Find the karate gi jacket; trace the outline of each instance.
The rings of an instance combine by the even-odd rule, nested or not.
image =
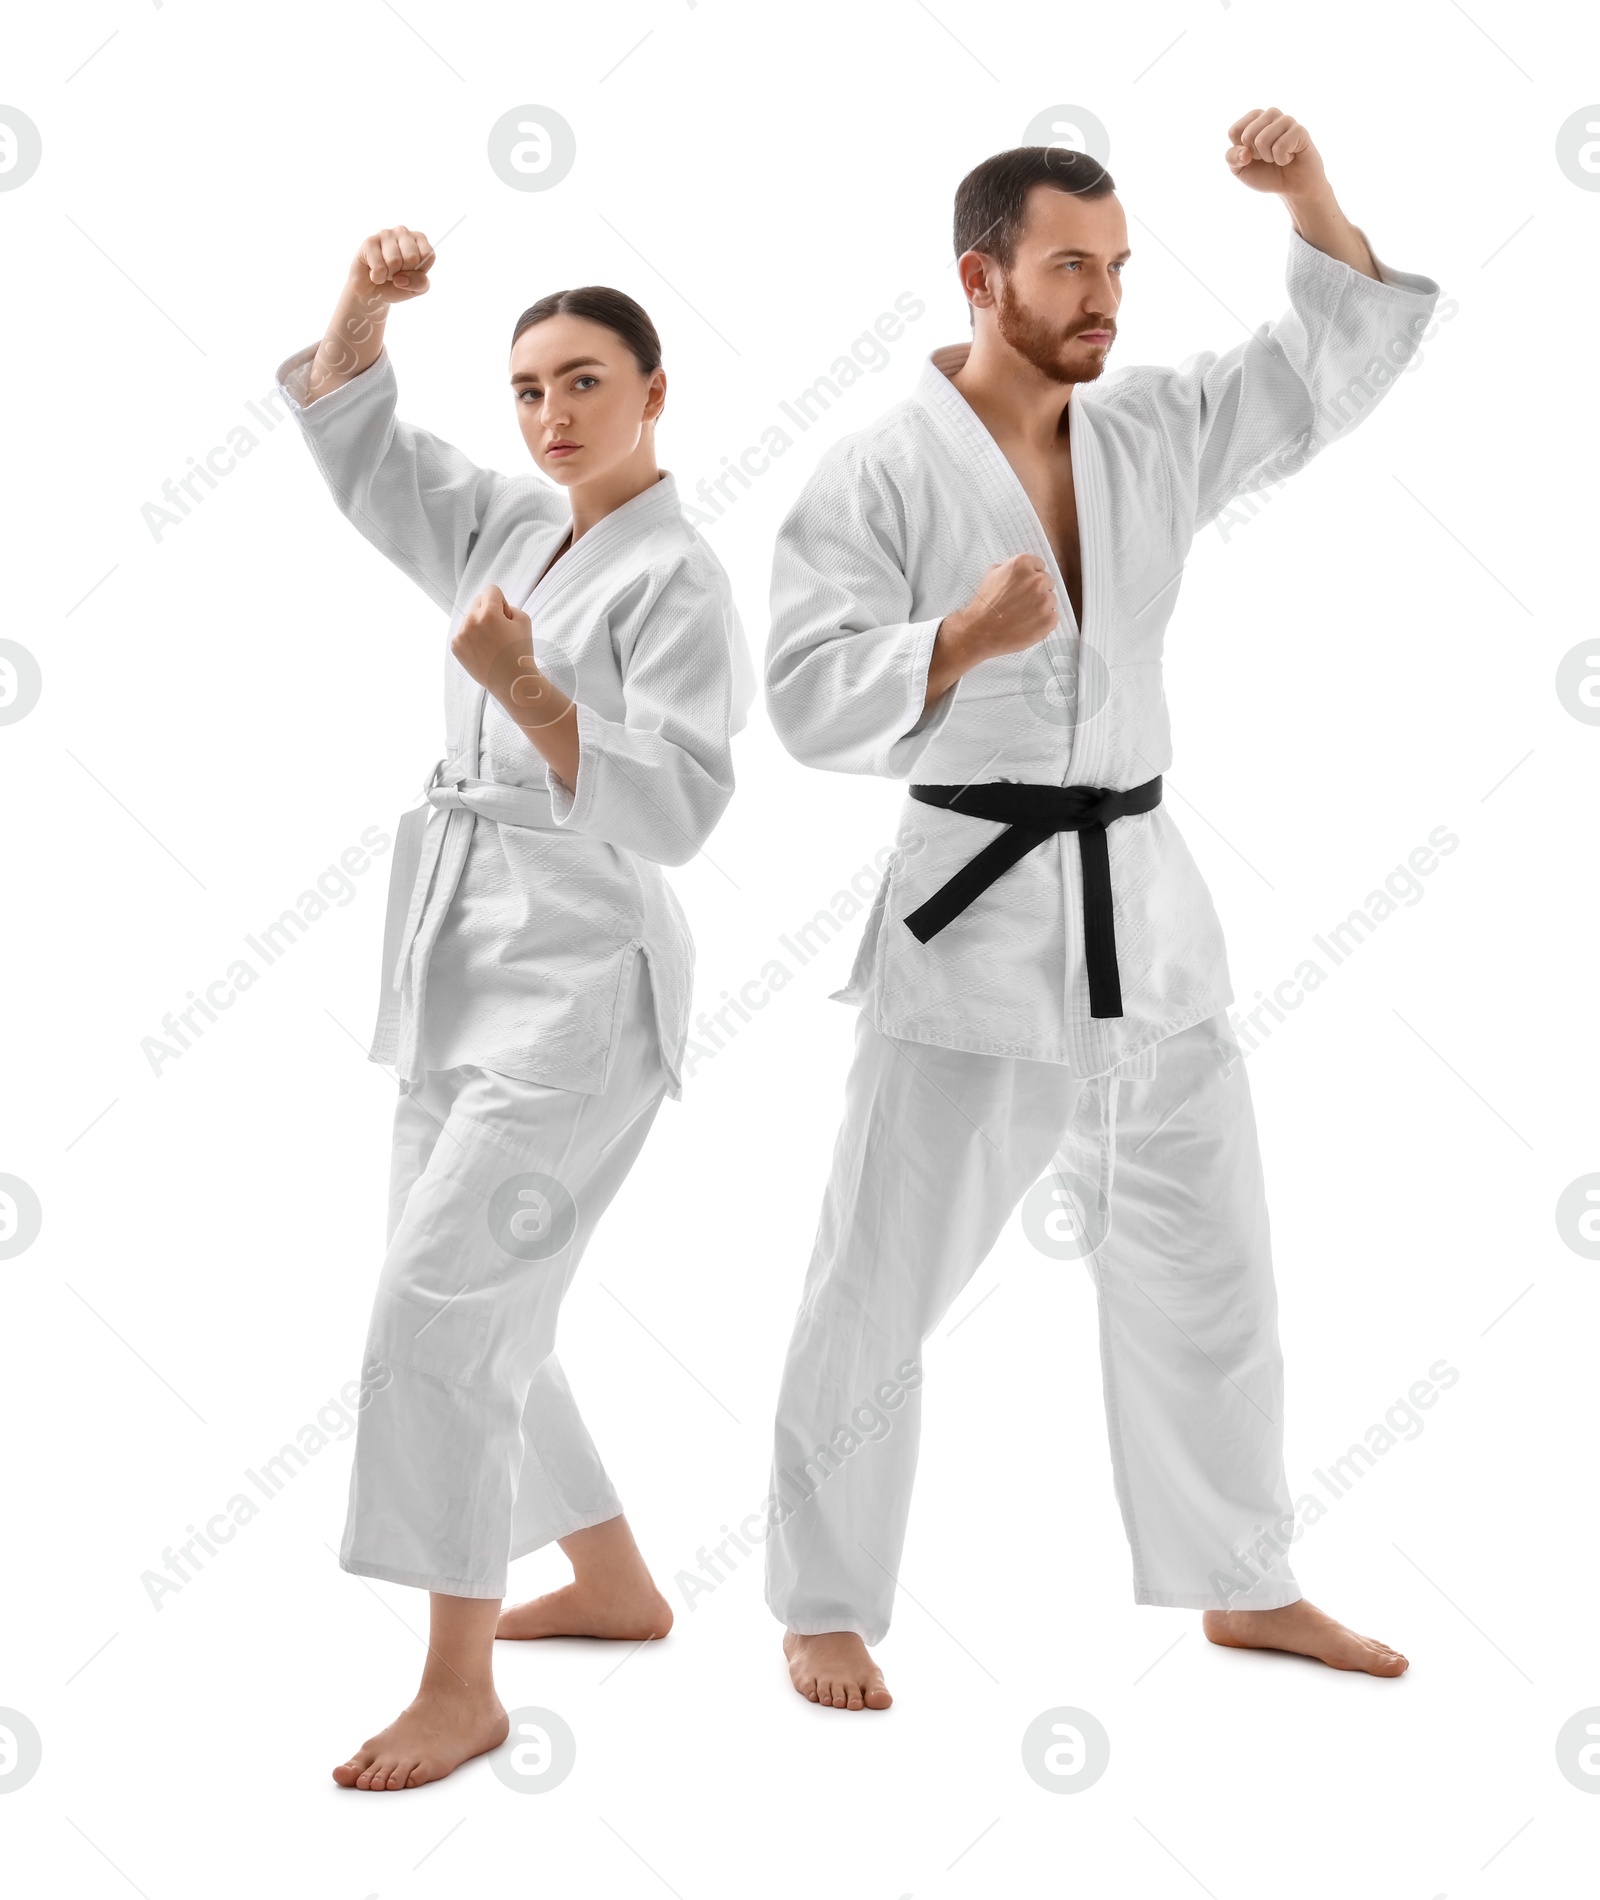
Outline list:
[[[1287,311],[1226,352],[1199,352],[1178,367],[1132,366],[1071,387],[1070,447],[1079,521],[1084,625],[1078,628],[1050,541],[1005,454],[949,378],[971,346],[943,348],[926,359],[912,396],[826,452],[781,527],[774,555],[766,678],[767,709],[785,746],[798,760],[825,769],[944,785],[997,780],[1128,790],[1171,768],[1172,744],[1162,676],[1163,640],[1192,538],[1235,499],[1280,480],[1369,414],[1413,354],[1440,293],[1437,282],[1382,266],[1376,282],[1290,233]],[[1005,827],[909,800],[846,987],[836,998],[863,1007],[879,1031],[908,1041],[1063,1063],[1084,1076],[1149,1073],[1156,1042],[1225,1009],[1234,999],[1219,918],[1167,803],[1107,826],[1122,1017],[1091,1018],[1084,956],[1079,838],[1059,833],[1023,858],[925,945],[903,921]],[[989,566],[1024,552],[1040,557],[1054,581],[1061,619],[1040,646],[980,662],[923,714],[930,657],[941,618],[968,603]]]
[[[692,992],[694,949],[689,927],[660,867],[687,862],[708,838],[734,789],[730,736],[744,725],[756,678],[725,570],[683,516],[671,474],[597,523],[540,578],[572,526],[566,494],[535,475],[512,477],[478,467],[450,444],[396,417],[396,378],[386,349],[364,373],[308,405],[304,400],[315,344],[282,364],[277,382],[342,513],[449,616],[443,653],[446,753],[424,787],[427,800],[401,819],[391,871],[379,1017],[368,1059],[393,1066],[406,1087],[426,1070],[470,1064],[585,1094],[604,1090],[635,954],[647,955],[669,1095],[677,1098]],[[578,783],[568,789],[521,730],[451,654],[449,642],[473,598],[491,582],[530,617],[539,667],[578,703]]]

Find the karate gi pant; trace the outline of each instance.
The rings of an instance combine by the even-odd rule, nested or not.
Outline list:
[[[888,1631],[918,1455],[922,1347],[993,1246],[1006,1220],[1048,1168],[1086,1210],[1086,1239],[1068,1243],[1086,1261],[1098,1294],[1102,1373],[1115,1487],[1131,1552],[1136,1601],[1196,1609],[1281,1607],[1302,1595],[1281,1548],[1294,1525],[1282,1458],[1282,1374],[1264,1187],[1246,1068],[1221,1014],[1159,1042],[1150,1079],[1074,1078],[1060,1065],[917,1044],[880,1034],[862,1013],[821,1220],[780,1388],[772,1492],[789,1513],[767,1536],[767,1603],[788,1629],[804,1634],[851,1630],[874,1644]]]
[[[358,1423],[341,1564],[348,1571],[456,1596],[502,1598],[510,1559],[619,1514],[622,1509],[554,1354],[558,1309],[589,1239],[645,1141],[667,1085],[655,1024],[646,957],[637,954],[607,1086],[595,1096],[531,1083],[471,1065],[430,1072],[396,1105],[388,1241],[368,1336],[364,1382],[372,1391]]]

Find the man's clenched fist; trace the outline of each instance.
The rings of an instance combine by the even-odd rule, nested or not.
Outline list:
[[[1235,177],[1252,189],[1293,197],[1312,197],[1325,189],[1327,182],[1322,160],[1303,125],[1277,108],[1253,109],[1230,126],[1226,160]]]
[[[1041,557],[1023,553],[990,567],[968,605],[946,619],[945,626],[954,621],[956,636],[985,657],[1024,650],[1042,642],[1058,624],[1059,610],[1052,579]]]

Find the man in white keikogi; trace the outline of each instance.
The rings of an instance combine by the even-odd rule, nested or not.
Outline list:
[[[1116,329],[1128,232],[1109,174],[1089,155],[1032,146],[987,159],[958,188],[954,237],[974,338],[932,354],[910,399],[825,454],[781,529],[775,555],[766,695],[788,751],[811,766],[914,781],[843,1001],[860,1005],[843,1121],[777,1407],[766,1583],[797,1691],[828,1707],[886,1708],[891,1698],[868,1650],[888,1629],[917,1458],[922,1344],[987,1254],[1015,1206],[1048,1167],[1074,1210],[1098,1293],[1110,1448],[1139,1602],[1201,1610],[1212,1642],[1295,1651],[1341,1668],[1398,1676],[1407,1660],[1307,1604],[1287,1560],[1296,1525],[1282,1461],[1282,1376],[1263,1178],[1244,1064],[1228,1035],[1229,974],[1216,911],[1160,792],[1172,755],[1161,668],[1163,636],[1192,537],[1238,497],[1280,480],[1367,413],[1414,353],[1440,292],[1433,280],[1383,267],[1339,208],[1306,129],[1275,108],[1247,112],[1229,130],[1228,166],[1244,185],[1281,196],[1290,212],[1289,311],[1231,350],[1102,378]]]

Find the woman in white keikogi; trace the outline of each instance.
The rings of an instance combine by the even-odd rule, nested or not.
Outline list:
[[[683,518],[672,476],[657,469],[654,435],[667,393],[658,337],[646,313],[622,292],[593,286],[543,297],[514,326],[509,375],[520,429],[540,476],[505,477],[396,416],[396,379],[382,340],[389,308],[426,292],[435,254],[422,233],[395,226],[362,243],[324,339],[285,362],[278,379],[342,513],[450,616],[444,667],[447,752],[397,836],[385,936],[382,1005],[370,1059],[393,1065],[399,1080],[386,1252],[371,1324],[342,1567],[431,1591],[430,1642],[418,1697],[333,1774],[342,1785],[375,1790],[421,1785],[505,1740],[509,1726],[491,1678],[494,1638],[573,1634],[638,1639],[666,1634],[672,1614],[653,1583],[552,1350],[559,1304],[594,1227],[640,1150],[663,1096],[677,1097],[692,983],[693,941],[659,866],[690,860],[714,828],[734,788],[729,745],[754,695],[753,673],[725,571]],[[557,1540],[575,1568],[571,1586],[502,1612],[509,1560]]]

